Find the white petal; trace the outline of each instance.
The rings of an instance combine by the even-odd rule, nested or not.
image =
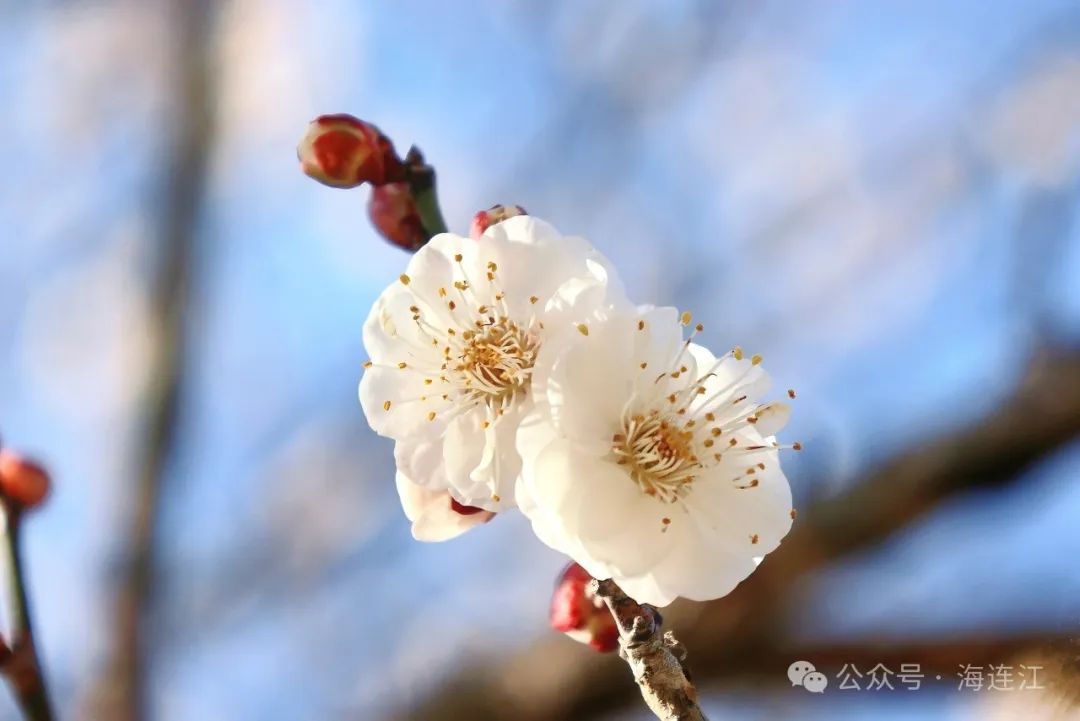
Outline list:
[[[423,302],[425,306],[439,313],[444,324],[450,324],[450,315],[446,308],[446,301],[439,293],[439,288],[452,289],[454,280],[460,280],[460,266],[475,268],[477,264],[475,243],[469,239],[450,233],[444,233],[434,237],[411,257],[405,274],[409,277],[408,287],[414,297]],[[460,254],[464,259],[460,265],[455,258]]]
[[[726,475],[717,473],[696,480],[692,490],[686,499],[686,505],[697,521],[699,529],[709,545],[723,548],[730,552],[741,552],[749,556],[759,556],[774,550],[790,529],[792,502],[790,487],[779,465],[776,451],[770,451],[760,456],[751,456],[747,463],[756,470],[752,477],[758,481],[757,486],[741,488]],[[759,458],[769,458],[764,470],[756,468],[753,464]],[[745,477],[739,484],[747,485]]]
[[[397,442],[394,449],[394,457],[399,472],[404,474],[414,483],[429,490],[446,491],[449,487],[444,459],[444,437],[440,435],[430,439],[407,438]]]
[[[400,499],[407,518],[412,522],[412,534],[417,540],[434,542],[448,540],[490,520],[495,515],[488,512],[462,514],[452,510],[450,493],[443,491],[434,491],[422,487],[412,482],[403,474],[398,472],[395,479]]]
[[[497,263],[497,281],[507,293],[506,300],[512,314],[524,314],[543,311],[550,299],[565,286],[569,296],[579,295],[582,290],[593,289],[604,292],[586,293],[581,298],[562,297],[559,308],[569,302],[580,309],[587,303],[598,303],[606,300],[627,304],[624,291],[616,273],[605,257],[583,238],[561,235],[550,224],[531,216],[516,216],[493,226],[475,243],[479,257]],[[530,295],[542,299],[537,307],[530,307]]]
[[[447,405],[435,397],[424,401],[419,400],[426,392],[421,379],[415,374],[407,373],[395,368],[375,366],[365,370],[359,386],[359,400],[369,424],[379,435],[393,438],[428,437],[438,433],[442,426],[428,422],[428,413],[445,409]]]
[[[559,518],[560,530],[580,545],[583,553],[575,559],[598,577],[639,573],[651,566],[668,551],[669,545],[662,519],[672,513],[672,507],[644,494],[624,469],[608,458],[599,458],[585,454],[570,441],[560,439],[541,452],[531,472],[532,483],[528,490],[532,503]]]
[[[646,574],[618,579],[617,582],[626,594],[640,603],[661,607],[667,606],[679,597],[678,591],[674,588],[662,586],[657,578],[651,572]]]
[[[597,323],[588,328],[588,336],[577,332],[576,337],[568,338],[562,352],[552,359],[550,350],[544,357],[551,364],[548,376],[537,379],[537,391],[543,394],[550,408],[551,420],[561,434],[580,443],[599,442],[603,447],[596,450],[598,454],[610,448],[611,436],[618,431],[623,407],[641,370],[632,365],[632,336],[627,332],[631,321],[618,317],[613,320]]]
[[[691,343],[688,352],[696,359],[699,375],[709,375],[703,382],[706,392],[697,398],[693,408],[699,408],[704,404],[711,406],[718,404],[724,405],[735,398],[746,397],[741,409],[748,408],[767,391],[770,384],[769,376],[760,365],[755,365],[749,357],[738,360],[728,353],[717,359],[707,348]]]
[[[772,402],[760,407],[754,414],[757,419],[754,429],[763,437],[771,437],[784,428],[790,419],[791,411],[790,406],[782,402]]]
[[[710,543],[708,533],[703,532],[692,515],[673,522],[669,532],[672,536],[672,550],[662,561],[642,575],[616,579],[625,592],[639,602],[663,607],[679,597],[700,601],[715,599],[727,595],[757,567],[752,556],[732,552]]]
[[[468,484],[462,479],[454,479],[455,495],[465,504],[500,512],[512,509],[516,506],[515,492],[517,479],[521,470],[521,458],[515,446],[515,438],[521,418],[528,410],[528,404],[521,403],[493,421],[483,432],[485,448],[481,461],[468,475]]]
[[[633,336],[635,345],[634,360],[638,363],[647,362],[647,370],[657,373],[672,370],[671,365],[683,341],[683,328],[679,321],[679,311],[672,307],[641,307],[635,322]]]
[[[484,414],[476,410],[458,417],[447,425],[443,434],[433,439],[410,438],[398,442],[395,447],[395,458],[399,471],[407,475],[414,483],[430,490],[449,491],[460,503],[494,512],[509,510],[515,506],[515,484],[520,471],[520,459],[514,446],[513,437],[516,427],[516,417],[503,424],[496,422],[488,429],[483,428]],[[500,496],[498,500],[493,499],[493,492]]]
[[[752,557],[733,554],[709,549],[702,544],[697,545],[691,544],[688,548],[680,549],[680,553],[671,555],[672,562],[659,567],[653,574],[659,587],[664,591],[663,596],[657,599],[658,604],[674,594],[692,601],[706,601],[726,596],[757,568]]]
[[[489,448],[483,423],[486,421],[484,415],[478,411],[464,414],[451,422],[447,429],[444,441],[444,454],[443,458],[448,487],[466,504],[484,507],[478,502],[482,499],[490,502],[491,489],[484,488],[474,480],[473,474],[486,461],[485,456],[489,457],[493,450]]]
[[[527,475],[531,470],[538,455],[551,443],[559,437],[554,424],[549,421],[548,411],[545,404],[535,402],[519,423],[515,439],[516,447],[522,459],[522,476]]]

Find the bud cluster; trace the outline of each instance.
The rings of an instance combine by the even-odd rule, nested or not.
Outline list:
[[[407,163],[399,157],[391,141],[375,125],[346,114],[333,114],[316,117],[309,125],[296,150],[303,172],[323,184],[338,188],[354,188],[369,182],[373,188],[368,207],[369,217],[380,234],[392,243],[413,252],[426,242],[428,235],[422,223],[410,182]]]

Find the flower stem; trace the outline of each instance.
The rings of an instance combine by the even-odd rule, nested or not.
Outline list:
[[[36,647],[21,549],[21,513],[19,508],[9,500],[3,500],[2,505],[6,522],[4,544],[8,558],[8,590],[10,595],[11,625],[11,656],[3,666],[3,672],[16,696],[26,721],[51,721],[54,717],[47,691],[44,676]]]
[[[620,632],[620,655],[630,667],[646,704],[660,721],[708,721],[698,703],[698,693],[690,678],[686,662],[686,649],[678,642],[670,631],[661,635],[662,618],[654,607],[634,601],[612,580],[592,580],[594,594],[602,598],[615,619]]]
[[[421,222],[429,239],[438,234],[447,232],[447,227],[442,215],[437,197],[435,169],[426,163],[420,150],[414,146],[409,151],[405,159],[407,178]]]

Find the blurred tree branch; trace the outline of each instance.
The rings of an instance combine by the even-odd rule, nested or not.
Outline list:
[[[941,501],[962,492],[1004,484],[1080,435],[1080,352],[1073,349],[1046,349],[1036,354],[1023,381],[997,411],[976,424],[902,454],[850,490],[806,508],[787,539],[748,580],[727,597],[707,604],[676,603],[664,614],[681,637],[689,640],[698,683],[787,658],[780,650],[792,647],[788,628],[792,600],[789,592],[797,579],[849,553],[874,546],[936,506]],[[546,638],[517,656],[463,670],[429,698],[397,717],[404,720],[503,718],[527,721],[588,718],[609,712],[633,701],[632,687],[619,663],[603,663],[556,638]]]
[[[161,170],[164,180],[158,237],[160,243],[152,310],[158,338],[149,374],[149,388],[144,400],[145,439],[137,462],[138,476],[131,490],[132,518],[115,597],[115,645],[111,662],[93,700],[96,717],[119,721],[138,721],[148,717],[145,690],[149,656],[148,617],[157,580],[158,524],[164,481],[175,444],[181,399],[184,388],[184,363],[188,345],[185,318],[195,254],[198,218],[214,136],[215,95],[211,62],[215,4],[203,1],[174,0],[169,6],[174,21],[175,53],[170,66],[174,71],[172,101],[176,111],[169,118],[172,133],[167,142],[168,159]]]

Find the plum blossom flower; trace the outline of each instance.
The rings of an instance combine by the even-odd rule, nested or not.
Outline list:
[[[462,505],[453,498],[447,490],[432,490],[412,482],[399,471],[396,475],[396,485],[405,515],[412,523],[412,535],[416,540],[434,542],[448,540],[490,520],[497,514],[475,507]]]
[[[408,480],[428,490],[448,492],[457,503],[497,512],[514,506],[515,484],[521,465],[515,442],[519,422],[533,409],[532,378],[539,354],[559,346],[598,312],[615,307],[629,308],[620,283],[604,257],[582,238],[562,236],[546,222],[521,215],[491,226],[480,238],[471,239],[447,233],[438,235],[413,255],[405,273],[379,296],[364,326],[364,344],[370,356],[359,390],[361,405],[374,431],[395,440],[396,467]]]
[[[790,528],[793,516],[790,491],[778,458],[779,445],[772,436],[786,423],[790,409],[783,403],[758,404],[769,383],[758,356],[747,359],[739,348],[718,357],[691,341],[701,326],[685,341],[682,331],[691,318],[669,307],[613,312],[561,346],[534,371],[535,406],[521,426],[517,444],[525,462],[516,498],[542,541],[576,560],[595,578],[612,578],[637,601],[663,607],[679,596],[703,601],[727,594],[756,567],[756,559],[775,549]]]

